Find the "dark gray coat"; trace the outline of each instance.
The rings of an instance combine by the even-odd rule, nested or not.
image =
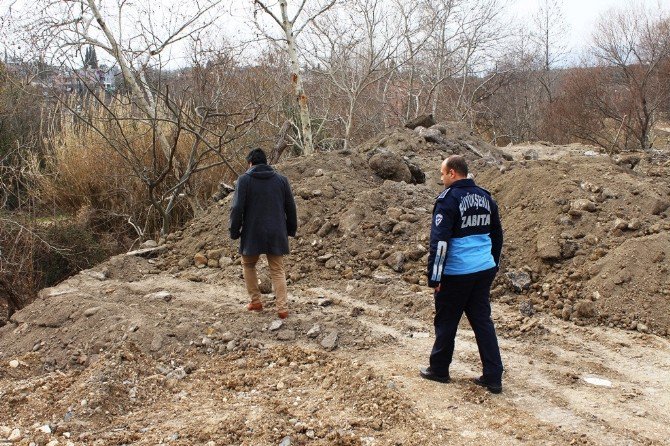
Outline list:
[[[243,255],[257,255],[261,254],[284,255],[289,253],[288,236],[295,236],[297,228],[297,218],[295,201],[287,178],[279,174],[271,167],[266,164],[259,164],[252,167],[238,178],[230,215],[230,235],[233,241],[241,237],[239,253]]]

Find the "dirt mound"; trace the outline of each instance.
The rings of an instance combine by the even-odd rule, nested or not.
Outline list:
[[[264,312],[248,313],[236,243],[227,236],[230,196],[214,204],[182,230],[169,235],[159,248],[142,251],[147,258],[122,254],[40,293],[39,300],[15,314],[8,325],[0,328],[0,418],[0,442],[7,437],[26,444],[130,444],[318,444],[364,445],[387,444],[579,444],[661,444],[667,433],[665,359],[670,353],[668,341],[648,334],[666,334],[670,324],[670,286],[666,260],[670,254],[668,160],[667,152],[629,153],[608,158],[576,146],[508,156],[480,141],[457,125],[437,125],[428,129],[392,129],[353,151],[334,152],[284,161],[278,169],[290,178],[299,211],[299,228],[288,260],[290,317],[278,321],[269,295],[263,296]],[[492,191],[499,204],[506,234],[501,271],[494,285],[495,313],[512,398],[495,400],[468,380],[480,370],[474,335],[462,328],[450,385],[439,388],[416,377],[430,350],[433,300],[424,275],[432,204],[439,191],[439,162],[453,152],[465,155],[479,184]],[[614,383],[606,390],[587,387],[594,376]],[[660,351],[660,358],[640,366],[640,350],[649,358]]]
[[[22,387],[22,391],[0,400],[1,413],[12,414],[13,425],[30,426],[19,430],[19,437],[43,444],[56,440],[69,444],[153,444],[166,443],[179,445],[208,444],[279,444],[288,437],[290,444],[361,445],[368,437],[387,445],[400,438],[414,437],[410,444],[426,444],[429,434],[424,422],[417,422],[415,412],[399,394],[395,387],[369,367],[319,352],[305,350],[299,347],[252,348],[242,352],[228,352],[214,358],[188,353],[161,362],[145,354],[130,341],[113,351],[102,355],[85,369],[46,374]],[[7,385],[31,368],[39,368],[34,353],[21,357],[21,365],[12,376],[2,376]]]
[[[233,282],[240,286],[237,272],[230,269],[227,273],[209,268],[182,278],[166,277],[159,274],[154,261],[124,255],[113,258],[92,270],[86,270],[56,287],[42,290],[39,299],[13,316],[11,325],[0,328],[0,334],[7,337],[0,342],[0,352],[9,355],[19,355],[26,352],[39,352],[43,370],[49,371],[66,368],[83,369],[97,360],[99,354],[112,351],[129,342],[145,354],[152,354],[159,358],[165,354],[179,354],[191,346],[208,353],[220,353],[257,347],[276,340],[290,342],[313,330],[309,338],[318,349],[322,340],[332,333],[337,333],[337,345],[343,347],[370,348],[380,341],[370,338],[368,333],[354,318],[334,317],[323,319],[316,317],[294,322],[288,331],[281,327],[271,327],[269,321],[257,318],[251,313],[238,314],[247,296],[226,299],[214,290],[218,284]],[[334,303],[332,298],[316,295],[308,302],[293,305],[291,312],[309,313],[311,307],[320,308]],[[194,301],[191,296],[196,290],[207,299]],[[192,305],[198,305],[198,317],[193,317]]]
[[[520,303],[527,302],[536,310],[548,311],[565,319],[572,319],[579,323],[601,323],[665,334],[670,327],[669,279],[664,260],[670,248],[668,233],[668,202],[670,187],[666,177],[648,174],[665,168],[650,156],[637,162],[635,170],[618,165],[616,160],[601,156],[572,156],[552,161],[527,161],[510,165],[505,173],[490,170],[480,173],[479,180],[491,189],[500,206],[506,236],[503,265],[511,282],[520,271],[530,274],[529,290],[516,297],[506,296],[507,301]],[[501,285],[494,294],[500,296],[509,292],[510,283]]]
[[[502,274],[497,278],[494,296],[510,303],[529,307],[528,312],[543,311],[580,324],[604,323],[623,328],[635,328],[665,335],[670,327],[667,275],[663,273],[666,238],[662,234],[670,228],[667,218],[670,194],[667,178],[668,160],[666,152],[629,153],[612,157],[601,155],[586,146],[569,145],[558,157],[561,148],[546,146],[537,159],[523,160],[519,150],[511,151],[518,161],[507,161],[500,152],[468,134],[461,128],[436,125],[428,139],[421,133],[428,129],[397,129],[388,131],[353,151],[320,154],[317,164],[311,159],[291,159],[278,167],[291,180],[299,211],[299,228],[288,263],[289,282],[315,284],[330,280],[358,280],[366,284],[360,294],[370,296],[370,301],[388,299],[390,305],[404,306],[406,300],[396,292],[384,293],[374,283],[399,289],[404,281],[412,292],[426,284],[424,275],[428,233],[434,196],[441,190],[438,168],[442,159],[452,153],[464,154],[469,161],[480,185],[492,191],[500,206],[506,237]],[[228,197],[171,239],[171,249],[163,261],[175,271],[192,266],[195,255],[200,253],[202,265],[237,268],[237,244],[228,239]],[[370,166],[371,155],[385,151],[423,170],[427,182],[419,184],[381,179]],[[616,248],[623,243],[644,253],[648,238],[656,235],[657,251],[650,257],[642,256],[637,263],[627,260],[627,252]],[[626,273],[623,281],[612,270],[623,267]],[[524,283],[518,284],[518,276],[528,276]]]
[[[387,285],[398,280],[416,292],[426,283],[425,272],[428,232],[434,198],[443,187],[439,181],[439,167],[442,160],[450,154],[461,154],[471,161],[474,170],[489,166],[496,170],[504,163],[501,152],[469,134],[462,134],[445,126],[433,126],[440,140],[421,136],[422,127],[417,130],[399,129],[390,130],[360,147],[357,151],[344,151],[318,154],[318,158],[303,158],[291,159],[281,164],[278,169],[291,180],[298,210],[299,228],[287,264],[289,284],[316,284],[336,280],[359,280],[367,284],[360,294],[366,294],[378,284]],[[196,274],[189,268],[196,265],[238,270],[237,242],[231,241],[228,234],[230,196],[210,208],[183,231],[168,237],[169,251],[159,261],[174,273],[185,270],[187,277]],[[382,150],[419,169],[425,177],[425,183],[414,184],[404,181],[385,180],[375,173],[369,161]],[[402,294],[388,293],[392,304],[404,305]]]

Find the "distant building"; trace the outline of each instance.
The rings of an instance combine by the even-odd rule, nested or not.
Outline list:
[[[64,67],[53,66],[34,61],[26,61],[9,57],[5,53],[4,64],[7,72],[23,80],[26,84],[43,89],[46,95],[50,90],[54,93],[62,92],[82,94],[90,90],[101,89],[108,95],[114,94],[118,90],[117,78],[121,73],[120,69],[115,66],[109,67],[104,65],[94,68],[89,66],[79,69],[72,69]]]
[[[116,79],[120,72],[119,67],[109,67],[105,65],[102,65],[98,68],[83,68],[75,71],[74,75],[76,76],[77,86],[77,92],[81,94],[97,86],[101,87],[107,94],[114,94],[117,89]]]

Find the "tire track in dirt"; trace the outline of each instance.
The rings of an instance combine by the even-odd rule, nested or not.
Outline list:
[[[0,382],[0,390],[8,401],[34,390],[37,399],[24,401],[33,410],[21,410],[18,418],[1,420],[0,424],[28,426],[62,413],[89,392],[88,386],[99,386],[96,376],[110,376],[123,352],[128,341],[146,350],[124,361],[128,376],[135,376],[141,367],[187,356],[196,365],[192,375],[163,389],[161,373],[137,380],[139,395],[161,389],[144,407],[119,396],[115,407],[132,407],[135,415],[103,421],[77,414],[81,430],[89,430],[89,439],[106,434],[109,441],[122,435],[110,428],[122,421],[132,427],[132,441],[149,444],[165,432],[180,431],[185,445],[192,438],[215,438],[223,425],[244,423],[244,416],[255,417],[256,405],[267,413],[262,429],[254,432],[227,426],[227,433],[244,445],[258,437],[268,444],[292,425],[291,415],[275,412],[273,401],[280,401],[287,411],[308,419],[324,419],[323,438],[314,444],[328,444],[326,426],[337,426],[345,432],[361,432],[360,444],[381,445],[396,437],[406,445],[519,445],[523,444],[662,445],[670,438],[670,372],[670,343],[661,337],[606,328],[577,326],[546,315],[537,315],[539,328],[514,338],[507,328],[519,315],[511,306],[493,304],[506,371],[503,395],[491,395],[468,381],[479,374],[480,364],[474,337],[466,322],[460,327],[450,383],[443,385],[420,379],[417,369],[425,364],[432,344],[431,295],[427,290],[410,295],[419,311],[406,311],[403,298],[392,303],[363,296],[359,287],[338,283],[313,288],[292,286],[289,293],[291,314],[282,328],[294,331],[295,339],[280,341],[267,327],[276,318],[270,297],[265,297],[266,308],[260,315],[245,312],[246,292],[237,274],[216,274],[193,281],[164,274],[150,275],[129,283],[110,279],[102,283],[80,276],[59,285],[53,298],[37,302],[17,316],[23,323],[7,332],[0,359],[10,359],[8,347],[30,351],[37,340],[48,340],[40,351],[18,357],[29,364],[9,371]],[[67,339],[67,351],[97,347],[96,342],[107,341],[106,353],[80,369],[43,373],[36,355],[65,355]],[[212,329],[233,331],[239,343],[250,342],[252,347],[229,352],[240,358],[232,360],[220,340],[218,353],[200,342]],[[323,353],[318,341],[305,335],[314,324],[341,332],[339,349]],[[353,410],[391,402],[394,410],[383,413],[402,422],[376,426],[374,419]],[[147,293],[168,289],[175,295],[170,302],[142,300]],[[612,388],[595,387],[582,380],[589,375],[612,380]],[[50,311],[61,327],[41,326],[33,323]],[[165,338],[162,350],[149,354],[149,345],[158,332]],[[290,380],[305,366],[314,371],[314,379]],[[374,383],[374,393],[355,395],[362,382]],[[280,367],[270,365],[282,359],[278,349],[296,358]],[[39,383],[43,376],[49,386],[71,395],[65,399]],[[244,397],[254,391],[254,407],[245,408]],[[101,308],[91,317],[78,314],[94,305]],[[189,427],[193,416],[206,428]],[[30,367],[29,373],[22,378],[17,373]],[[292,409],[297,394],[303,399]],[[312,351],[317,360],[306,360]],[[21,342],[10,344],[13,335]],[[265,344],[258,350],[252,342]],[[222,381],[230,387],[219,390]],[[375,371],[368,379],[367,368]]]
[[[467,324],[462,322],[457,339],[455,356],[451,371],[452,382],[446,386],[419,379],[418,368],[426,364],[433,340],[432,322],[395,313],[391,325],[375,316],[384,313],[384,308],[364,302],[344,293],[315,289],[314,293],[332,296],[344,305],[343,312],[353,307],[364,307],[366,316],[358,318],[375,333],[391,335],[399,342],[389,348],[378,347],[362,357],[382,373],[401,383],[400,389],[424,414],[425,419],[435,425],[435,434],[449,440],[450,444],[493,444],[510,445],[537,442],[544,444],[591,444],[595,445],[628,444],[634,445],[665,444],[670,437],[669,418],[666,408],[670,406],[670,374],[666,373],[670,365],[670,343],[662,338],[600,327],[578,327],[551,317],[542,317],[545,335],[516,339],[501,333],[500,342],[506,369],[504,380],[505,390],[502,396],[489,395],[469,382],[470,377],[479,376],[480,365],[474,335]],[[516,315],[512,308],[494,304],[494,317],[512,320]],[[590,376],[601,377],[612,381],[612,388],[592,386],[582,379]],[[424,327],[429,336],[411,337],[404,327]]]

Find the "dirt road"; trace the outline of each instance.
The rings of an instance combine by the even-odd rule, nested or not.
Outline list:
[[[269,445],[282,444],[441,445],[524,444],[655,445],[670,444],[670,343],[662,337],[615,329],[582,327],[543,314],[525,318],[511,305],[493,305],[506,369],[503,395],[491,395],[468,381],[479,373],[479,359],[472,333],[464,322],[459,332],[451,384],[439,384],[419,379],[418,368],[425,364],[432,342],[432,299],[429,291],[410,292],[402,282],[383,285],[404,295],[397,303],[369,297],[370,283],[351,280],[317,288],[291,287],[291,316],[277,329],[271,304],[259,315],[242,310],[246,297],[236,268],[176,277],[165,273],[140,275],[130,282],[119,278],[98,279],[84,272],[47,292],[50,296],[17,313],[14,324],[0,329],[0,439],[15,436],[17,444],[118,444],[152,444]],[[335,332],[337,347],[330,352],[321,345]],[[585,378],[607,379],[611,386],[590,385]],[[147,272],[152,266],[140,259],[132,266]],[[168,291],[171,299],[156,298],[156,291]],[[404,311],[408,298],[416,311]]]

